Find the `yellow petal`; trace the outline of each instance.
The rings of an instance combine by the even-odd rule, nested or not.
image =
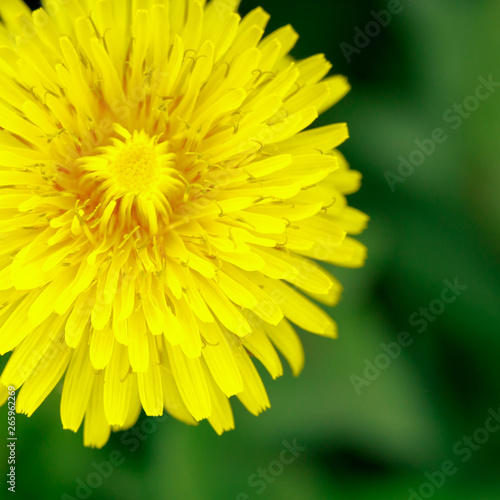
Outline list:
[[[210,416],[211,412],[211,404],[210,395],[201,365],[200,358],[189,358],[185,356],[180,347],[166,345],[168,354],[174,378],[183,401],[192,416],[197,420],[202,420]]]
[[[232,352],[227,342],[226,337],[216,323],[203,325],[202,332],[206,339],[206,343],[202,351],[203,357],[213,377],[217,384],[227,397],[237,394],[243,390],[243,382],[237,365]]]
[[[301,342],[297,334],[288,321],[285,319],[275,326],[267,324],[262,327],[271,340],[281,352],[288,362],[294,375],[297,377],[302,370],[304,363],[304,350]]]
[[[216,432],[220,435],[225,431],[234,429],[234,419],[229,400],[217,385],[214,380],[208,368],[204,362],[202,365],[210,394],[212,410],[210,417],[208,417],[209,422]]]
[[[69,429],[75,432],[78,430],[82,422],[89,403],[95,378],[96,378],[96,372],[90,361],[87,339],[85,335],[73,353],[65,378],[61,399],[61,404],[60,408],[62,425],[64,429]]]
[[[251,333],[245,336],[242,340],[243,344],[251,354],[253,354],[266,368],[272,377],[274,379],[281,376],[283,374],[283,370],[281,362],[273,346],[264,332],[260,329],[254,329]]]
[[[128,358],[127,348],[116,342],[110,362],[107,366],[104,373],[104,390],[103,394],[104,408],[106,419],[109,425],[123,426],[127,418],[131,399],[132,385],[133,380],[130,374],[130,366]]]
[[[235,306],[219,288],[215,283],[209,280],[201,279],[197,279],[201,294],[214,314],[227,329],[241,337],[252,331],[247,321]]]
[[[259,375],[248,355],[243,349],[239,349],[235,355],[235,358],[242,376],[244,387],[243,391],[237,395],[238,398],[250,413],[257,415],[271,406],[265,388]]]
[[[189,425],[196,425],[197,421],[193,417],[187,408],[180,394],[171,370],[170,365],[168,360],[166,360],[163,366],[160,367],[160,371],[162,379],[163,395],[163,401],[166,411],[175,418]]]
[[[100,370],[105,368],[108,364],[112,355],[115,342],[114,331],[108,327],[101,330],[92,329],[90,344],[90,360],[95,370]]]
[[[145,373],[137,373],[137,377],[140,399],[143,407],[147,415],[152,416],[159,416],[163,414],[163,397],[160,367],[160,365],[152,358]],[[149,344],[149,348],[151,353],[156,350],[156,346],[151,336],[148,336]]]
[[[95,448],[101,448],[105,445],[109,438],[111,429],[106,417],[104,409],[104,385],[102,375],[98,375],[94,383],[90,399],[85,416],[84,429],[84,445]]]
[[[54,350],[51,356],[50,362],[45,358],[41,359],[30,376],[24,384],[17,398],[16,408],[18,412],[31,416],[54,388],[61,378],[65,371],[72,355],[72,351],[61,342]]]
[[[136,372],[146,372],[150,361],[147,327],[144,316],[143,311],[139,309],[134,311],[128,319],[128,329],[129,339],[128,350],[131,368]]]

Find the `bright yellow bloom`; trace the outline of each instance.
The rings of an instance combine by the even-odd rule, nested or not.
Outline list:
[[[84,420],[84,444],[103,447],[112,431],[132,426],[143,408],[148,415],[168,413],[190,425],[207,418],[218,434],[235,426],[228,398],[235,394],[253,415],[269,407],[269,400],[251,357],[257,358],[275,379],[283,373],[277,347],[297,375],[303,366],[303,348],[290,323],[317,334],[335,338],[337,329],[329,316],[308,298],[333,306],[341,293],[340,283],[311,259],[351,267],[362,266],[366,248],[346,234],[360,233],[368,217],[347,205],[345,195],[358,190],[361,174],[351,171],[336,147],[349,136],[344,123],[304,131],[319,115],[349,92],[348,82],[341,76],[325,77],[332,66],[320,55],[296,62],[287,55],[298,37],[289,25],[262,39],[268,16],[260,7],[241,19],[234,0],[70,0],[46,2],[46,10],[31,11],[19,0],[0,0],[0,54],[0,354],[13,351],[1,377],[0,400],[6,400],[6,385],[18,388],[17,410],[30,416],[65,374],[60,407],[63,426],[76,432]]]

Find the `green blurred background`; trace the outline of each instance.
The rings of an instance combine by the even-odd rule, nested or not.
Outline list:
[[[352,138],[341,148],[353,167],[365,175],[362,190],[350,198],[351,204],[367,212],[373,220],[361,239],[370,249],[368,265],[362,270],[334,270],[346,287],[341,304],[330,312],[339,324],[340,338],[336,342],[302,332],[306,353],[306,367],[298,379],[289,372],[276,382],[262,371],[273,408],[256,419],[234,401],[236,429],[218,438],[206,422],[193,429],[170,418],[156,424],[155,432],[147,421],[142,441],[131,441],[114,434],[104,450],[83,449],[81,435],[62,430],[58,414],[60,394],[55,391],[32,418],[17,416],[17,495],[21,498],[57,499],[90,498],[94,500],[151,498],[183,500],[407,499],[500,500],[500,432],[481,432],[490,410],[500,408],[500,311],[500,230],[500,163],[498,152],[500,132],[500,89],[493,93],[454,130],[444,117],[447,111],[474,94],[480,76],[500,81],[500,3],[495,0],[401,0],[402,11],[348,62],[340,44],[354,45],[355,27],[363,31],[375,12],[389,7],[391,1],[291,0],[243,0],[240,11],[245,13],[260,4],[271,14],[270,30],[291,22],[302,37],[292,54],[299,59],[322,51],[333,64],[333,72],[348,75],[354,89],[344,100],[320,118],[319,124],[348,121]],[[446,131],[447,140],[391,192],[385,173],[397,174],[400,154],[407,159],[416,148],[415,140],[429,138],[437,127]],[[352,376],[364,377],[367,360],[373,363],[383,351],[380,344],[393,342],[403,330],[411,334],[413,343],[373,380],[356,391]],[[441,295],[445,278],[469,287],[422,331],[409,318]],[[116,449],[124,460],[100,486],[76,496],[77,479],[85,482],[97,463],[105,462]],[[300,451],[293,462],[280,467],[278,462],[286,440],[291,446],[295,442]],[[451,460],[456,467],[449,476],[434,473]],[[6,406],[0,408],[1,429],[6,427]],[[469,446],[463,442],[465,436],[473,436]],[[9,494],[3,485],[1,499]],[[427,484],[431,474],[436,485]]]

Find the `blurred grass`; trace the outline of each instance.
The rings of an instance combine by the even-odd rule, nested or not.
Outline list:
[[[410,497],[408,491],[426,481],[424,472],[438,470],[446,459],[460,463],[453,451],[455,443],[484,424],[488,409],[500,406],[499,354],[500,241],[498,199],[500,176],[497,144],[500,133],[500,92],[491,96],[420,168],[391,194],[383,173],[397,170],[399,154],[407,157],[415,147],[414,140],[428,137],[436,127],[446,128],[442,113],[474,92],[478,76],[500,75],[499,2],[492,1],[439,0],[416,2],[401,0],[405,10],[348,65],[339,47],[342,42],[352,43],[356,26],[363,28],[371,18],[370,11],[386,8],[387,1],[310,0],[305,2],[243,0],[242,13],[260,4],[272,15],[270,29],[291,23],[302,37],[293,53],[298,59],[323,51],[334,66],[334,72],[346,74],[354,87],[352,93],[317,122],[348,121],[352,138],[341,148],[352,165],[364,174],[363,190],[351,197],[351,204],[371,214],[370,228],[361,238],[370,248],[369,262],[363,270],[334,270],[346,286],[342,303],[331,312],[339,324],[340,339],[335,342],[303,333],[307,361],[302,375],[295,380],[287,369],[285,377],[274,382],[263,372],[273,408],[256,419],[234,402],[237,429],[218,438],[206,423],[192,429],[169,418],[132,453],[116,434],[102,451],[82,448],[82,435],[61,430],[58,414],[60,394],[53,394],[30,420],[18,415],[18,485],[20,498],[54,499],[75,494],[75,478],[85,479],[93,470],[92,463],[107,460],[112,450],[120,450],[126,461],[90,495],[93,500],[151,498],[219,500],[270,499],[401,500]],[[500,500],[499,468],[500,434],[495,435],[432,496],[440,500]],[[411,332],[416,341],[357,397],[349,377],[362,374],[365,359],[373,360],[380,352],[380,343],[393,341],[403,329]],[[408,316],[440,295],[443,279],[456,277],[470,288],[420,335],[408,324]],[[280,457],[283,440],[294,441],[306,448],[261,494],[248,481],[250,476]],[[5,407],[0,410],[0,419],[5,419]]]

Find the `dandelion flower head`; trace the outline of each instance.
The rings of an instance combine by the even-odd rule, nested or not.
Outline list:
[[[268,15],[259,7],[241,19],[236,0],[47,0],[33,13],[21,0],[0,0],[0,354],[10,356],[0,380],[0,403],[6,400],[9,385],[19,389],[16,410],[31,416],[62,379],[61,414],[63,428],[76,431],[83,425],[84,445],[102,447],[112,431],[132,427],[142,411],[154,417],[166,412],[189,425],[207,418],[218,434],[235,427],[229,399],[235,395],[250,412],[256,415],[271,405],[255,363],[261,363],[274,379],[283,373],[279,350],[297,375],[304,364],[303,349],[294,327],[332,338],[337,335],[334,321],[316,302],[332,306],[338,301],[342,285],[316,262],[359,268],[365,259],[366,248],[350,236],[362,232],[368,217],[346,203],[346,195],[358,190],[361,175],[351,169],[336,148],[349,136],[345,123],[309,129],[318,116],[347,94],[349,85],[343,76],[327,76],[331,67],[322,54],[298,61],[288,56],[298,37],[290,25],[264,36]]]

